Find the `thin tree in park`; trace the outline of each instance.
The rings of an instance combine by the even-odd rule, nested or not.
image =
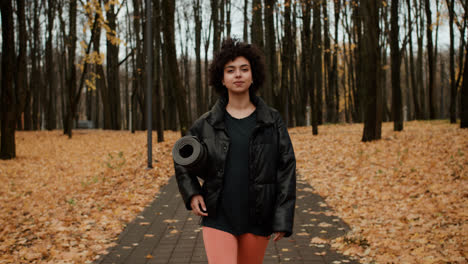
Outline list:
[[[454,44],[454,8],[455,0],[445,0],[448,7],[449,17],[450,42],[449,54],[450,66],[450,89],[451,93],[450,100],[450,121],[452,124],[456,123],[456,101],[457,89],[455,77],[455,64],[454,57],[455,59]]]
[[[25,0],[17,0],[17,15],[19,34],[18,41],[19,46],[17,60],[16,85],[17,103],[16,116],[18,127],[18,129],[23,129],[23,124],[21,120],[21,115],[25,110],[26,101],[28,96],[29,90],[27,83],[27,77],[28,73],[27,68],[27,39],[25,11]],[[26,112],[24,116],[24,120],[26,123]]]
[[[381,139],[382,115],[382,93],[380,83],[378,78],[379,74],[380,62],[379,53],[380,55],[379,40],[379,15],[380,1],[372,0],[364,0],[360,2],[360,12],[362,16],[364,32],[361,39],[362,50],[361,54],[362,58],[360,59],[362,69],[366,74],[361,75],[363,78],[362,83],[365,95],[364,102],[364,128],[362,140],[364,142]]]
[[[77,38],[76,33],[76,25],[77,5],[76,1],[70,1],[69,10],[69,25],[68,46],[68,54],[67,77],[68,101],[68,108],[64,124],[64,134],[68,134],[69,138],[73,137],[72,136],[73,114],[74,113],[73,108],[74,108],[73,101],[74,103],[73,97],[75,94],[77,89],[76,80],[76,66],[75,62],[76,48],[76,42]]]
[[[465,51],[465,62],[463,76],[463,81],[461,89],[461,105],[460,110],[461,108],[460,115],[460,120],[461,118],[460,127],[463,128],[468,128],[468,48],[466,48]]]
[[[400,83],[400,71],[401,57],[399,45],[399,33],[398,16],[398,12],[399,0],[391,0],[391,26],[390,37],[391,59],[391,72],[392,94],[392,115],[394,122],[394,131],[403,131],[403,123],[402,100],[402,93]]]
[[[165,46],[168,65],[167,66],[169,70],[172,74],[169,78],[170,86],[175,88],[176,95],[176,101],[179,117],[180,126],[181,130],[181,135],[183,136],[187,133],[189,124],[188,125],[187,106],[185,102],[186,98],[186,94],[185,90],[182,85],[177,62],[175,42],[174,29],[174,24],[175,2],[168,0],[162,0],[163,29],[163,33]]]
[[[429,80],[428,85],[429,85],[428,89],[429,95],[429,115],[430,119],[435,119],[436,116],[434,92],[435,91],[434,82],[435,71],[434,58],[434,50],[432,36],[432,17],[430,6],[430,0],[425,0],[425,6],[427,26],[426,28],[427,40],[427,46],[428,60],[429,72],[428,76]]]
[[[204,96],[202,86],[201,58],[201,39],[202,21],[201,14],[202,16],[202,11],[200,3],[200,0],[193,0],[193,9],[195,28],[195,48],[196,64],[195,62],[196,70],[196,86],[197,104],[196,102],[197,108],[197,116],[203,115],[204,110],[204,99],[203,101]]]

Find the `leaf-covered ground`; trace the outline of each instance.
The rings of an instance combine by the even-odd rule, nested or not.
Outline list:
[[[91,260],[99,253],[104,252],[105,248],[111,246],[113,241],[124,228],[124,224],[129,222],[152,200],[159,189],[173,173],[172,159],[170,155],[172,146],[181,133],[165,132],[166,142],[153,144],[153,170],[147,170],[146,142],[147,136],[146,132],[131,133],[120,131],[75,131],[71,140],[60,131],[51,132],[16,132],[17,159],[9,161],[0,161],[0,263],[83,263],[87,260]],[[152,138],[156,141],[156,135]]]
[[[381,141],[361,143],[362,125],[327,125],[319,127],[319,136],[312,136],[310,127],[295,128],[290,130],[296,154],[298,174],[310,183],[315,191],[326,198],[327,203],[334,208],[336,214],[347,222],[353,230],[347,235],[329,242],[337,249],[346,254],[361,256],[364,263],[447,263],[466,263],[468,256],[468,131],[438,120],[437,122],[407,122],[403,132],[393,132],[391,123],[384,123]],[[0,255],[0,263],[82,263],[93,260],[97,254],[105,252],[125,226],[152,200],[159,189],[174,172],[170,154],[172,146],[179,136],[179,132],[165,132],[166,141],[162,143],[153,142],[154,170],[146,170],[146,132],[132,133],[120,131],[76,131],[71,141],[59,131],[47,132],[16,132],[17,159],[10,161],[0,161]]]
[[[434,122],[407,122],[403,132],[394,132],[392,123],[384,123],[381,140],[369,143],[360,142],[362,135],[362,125],[332,125],[320,127],[318,136],[310,137],[311,128],[298,128],[291,131],[298,161],[298,171],[327,202],[352,229],[348,235],[331,242],[333,246],[346,254],[361,256],[364,263],[439,263],[468,263],[468,131],[442,121]]]

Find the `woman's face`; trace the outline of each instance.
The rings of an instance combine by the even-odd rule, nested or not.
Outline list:
[[[224,66],[224,73],[222,83],[227,88],[229,93],[234,93],[239,94],[244,93],[248,93],[249,87],[253,83],[251,67],[249,61],[244,57],[240,56],[229,62]]]

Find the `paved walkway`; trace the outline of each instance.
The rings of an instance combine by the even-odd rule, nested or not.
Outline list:
[[[188,264],[207,263],[203,242],[201,229],[199,225],[200,218],[186,210],[177,188],[175,177],[172,177],[167,185],[163,187],[152,203],[134,220],[128,225],[118,238],[117,245],[109,250],[109,254],[101,257],[94,262],[98,264],[123,263],[134,264],[169,263],[180,264],[184,263]],[[330,239],[343,235],[349,228],[342,220],[335,216],[331,215],[331,210],[320,196],[311,192],[312,188],[304,182],[298,181],[297,188],[297,197],[294,233],[291,237],[283,239],[276,243],[271,239],[265,256],[264,263],[324,264],[359,263],[330,249],[329,244],[310,244],[311,239],[315,237]]]

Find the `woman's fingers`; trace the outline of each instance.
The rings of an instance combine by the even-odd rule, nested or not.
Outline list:
[[[207,211],[206,206],[204,202],[204,201],[203,197],[200,197],[199,202],[200,202],[200,206],[201,210],[203,210],[205,212]]]
[[[191,205],[193,213],[196,215],[201,216],[208,216],[207,212],[206,214],[206,207],[202,196],[201,195],[197,195],[192,198],[192,200]],[[205,212],[203,212],[204,210]]]
[[[276,242],[283,238],[285,234],[285,232],[277,232],[275,233],[274,242]]]
[[[198,210],[200,214],[198,215],[203,216],[208,216],[206,208],[203,197],[201,196],[199,196],[198,199]]]

